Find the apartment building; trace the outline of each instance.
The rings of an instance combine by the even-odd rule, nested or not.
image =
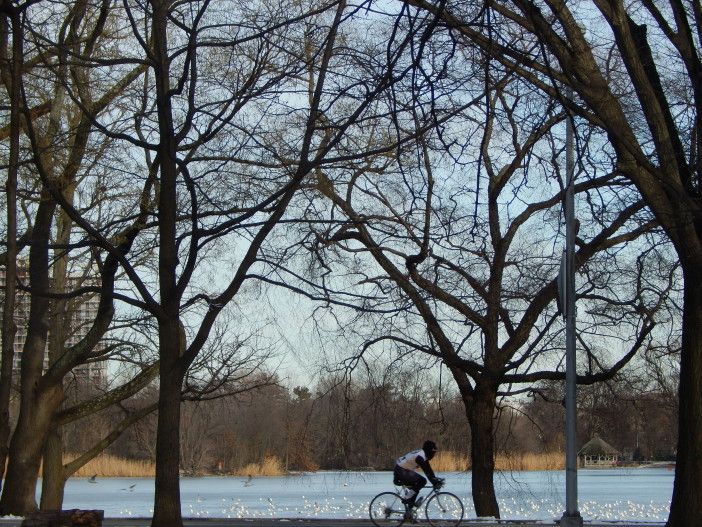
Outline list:
[[[71,317],[66,333],[66,346],[70,346],[76,343],[86,335],[97,313],[99,300],[96,296],[88,298],[82,298],[70,302],[69,310]],[[13,372],[19,374],[24,344],[27,336],[27,329],[30,305],[30,295],[25,291],[17,288],[15,307],[15,321],[17,329],[14,345]],[[71,375],[79,382],[89,382],[96,386],[101,387],[107,384],[107,361],[101,360],[79,366],[72,371]],[[19,261],[17,272],[19,282],[28,283],[28,261]],[[0,300],[4,304],[6,273],[4,267],[0,267]],[[49,367],[48,344],[44,359],[44,369]],[[68,277],[69,287],[77,285],[77,277]]]

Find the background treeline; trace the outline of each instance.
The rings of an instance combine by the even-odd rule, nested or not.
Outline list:
[[[289,388],[275,382],[237,396],[183,402],[181,469],[187,475],[210,473],[273,474],[293,470],[341,469],[360,470],[390,470],[398,454],[417,447],[428,437],[436,438],[443,454],[436,462],[438,470],[464,470],[470,468],[470,434],[460,397],[434,379],[429,372],[417,371],[388,377],[380,382],[327,375],[310,387],[300,386]],[[675,393],[660,387],[645,390],[627,378],[620,381],[580,388],[579,397],[578,443],[580,447],[596,433],[619,450],[627,460],[638,461],[675,459],[677,401]],[[562,386],[552,385],[537,390],[529,397],[511,401],[503,400],[496,421],[497,467],[503,469],[562,469],[564,443],[563,424]],[[120,459],[120,467],[88,465],[85,473],[133,470],[142,475],[153,469],[156,422],[153,414],[134,425],[105,452]],[[66,429],[67,443],[79,451],[94,442],[117,410],[112,409],[92,417],[92,422]],[[156,393],[146,391],[139,398],[156,398]],[[135,405],[143,405],[146,401],[131,401]],[[137,463],[124,466],[126,460]]]

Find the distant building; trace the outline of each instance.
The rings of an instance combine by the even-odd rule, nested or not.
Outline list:
[[[578,463],[580,467],[610,467],[617,464],[621,453],[595,434],[592,439],[585,444],[578,453]]]
[[[71,321],[67,333],[65,345],[70,346],[76,343],[86,336],[97,313],[99,299],[96,295],[89,298],[82,298],[71,306]],[[13,375],[19,375],[23,349],[26,339],[30,305],[30,294],[17,288],[15,304],[15,321],[17,328],[14,345],[13,370]],[[104,386],[107,382],[107,361],[97,361],[81,365],[73,370],[72,373],[77,381],[90,381],[96,386]],[[17,275],[20,281],[26,283],[28,279],[28,261],[19,261],[17,269]],[[4,304],[6,273],[4,267],[0,267],[0,300]],[[49,368],[48,343],[44,358],[44,369]],[[77,278],[68,277],[69,284],[76,285]]]

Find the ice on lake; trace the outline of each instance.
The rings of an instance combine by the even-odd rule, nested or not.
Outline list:
[[[391,472],[321,472],[303,473],[280,477],[252,477],[218,476],[181,479],[181,499],[183,516],[190,517],[245,518],[367,518],[369,501],[376,493],[394,489]],[[578,470],[578,509],[585,520],[665,521],[668,517],[674,472],[666,469],[622,468],[622,469]],[[548,519],[560,518],[565,507],[565,473],[561,471],[536,471],[532,472],[500,472],[495,475],[496,488],[502,519]],[[71,478],[66,485],[64,508],[104,509],[106,517],[148,517],[152,515],[154,486],[153,478],[97,478],[94,483],[85,478]],[[445,489],[460,496],[466,508],[466,518],[476,517],[470,496],[471,473],[441,473],[446,479]]]

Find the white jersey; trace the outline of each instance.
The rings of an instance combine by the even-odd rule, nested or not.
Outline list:
[[[410,452],[404,455],[397,459],[396,464],[402,468],[415,471],[420,467],[416,460],[418,456],[427,461],[427,456],[423,449],[418,449]]]

